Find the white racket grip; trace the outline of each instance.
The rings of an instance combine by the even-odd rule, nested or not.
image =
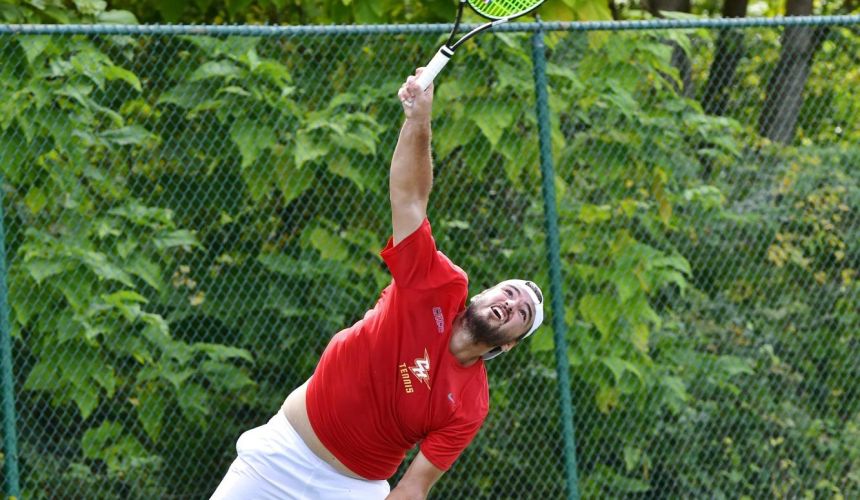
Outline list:
[[[435,78],[448,62],[453,54],[452,50],[445,46],[442,46],[427,65],[417,80],[417,83],[421,86],[422,91],[426,90]]]

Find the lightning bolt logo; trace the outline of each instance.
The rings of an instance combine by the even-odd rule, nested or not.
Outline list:
[[[409,369],[419,382],[425,383],[429,390],[430,386],[429,380],[430,362],[429,355],[425,347],[424,358],[416,358],[414,366],[409,367]]]

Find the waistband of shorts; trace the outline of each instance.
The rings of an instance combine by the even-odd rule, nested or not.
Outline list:
[[[297,443],[301,453],[306,456],[319,467],[327,471],[351,480],[374,483],[378,481],[354,477],[343,473],[324,460],[311,450],[289,421],[284,411],[280,410],[270,421]]]

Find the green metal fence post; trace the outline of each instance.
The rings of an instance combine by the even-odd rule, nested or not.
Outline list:
[[[570,390],[569,364],[567,359],[566,328],[564,320],[564,297],[562,285],[560,258],[560,246],[554,180],[554,170],[551,143],[544,36],[542,29],[538,29],[532,36],[532,51],[536,98],[536,109],[538,121],[542,186],[550,277],[550,291],[553,316],[552,325],[554,334],[555,352],[563,431],[566,479],[569,500],[579,500],[574,428],[573,423],[574,414]]]
[[[15,499],[19,497],[19,481],[15,402],[12,365],[11,340],[11,332],[9,316],[5,243],[5,235],[2,204],[3,198],[2,191],[0,191],[0,367],[2,379],[3,404],[4,466],[6,481],[5,498]],[[4,179],[0,175],[0,190]]]

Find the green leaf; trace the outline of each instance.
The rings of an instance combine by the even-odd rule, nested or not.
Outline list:
[[[57,343],[61,344],[67,341],[78,338],[83,337],[83,329],[80,322],[76,321],[74,315],[69,311],[64,311],[59,313],[55,317],[55,326]]]
[[[182,388],[186,381],[190,379],[195,374],[194,370],[189,368],[178,372],[168,369],[162,370],[161,377],[171,383],[176,390],[184,390]]]
[[[212,359],[216,361],[223,361],[228,359],[239,358],[253,363],[253,358],[250,352],[244,349],[211,343],[194,343],[193,347],[204,352]]]
[[[211,383],[216,387],[230,391],[234,391],[254,385],[253,381],[239,368],[230,364],[210,360],[204,362],[200,365],[200,369]]]
[[[188,230],[177,230],[159,234],[152,238],[153,243],[158,250],[163,250],[176,247],[200,247],[200,245],[195,234]]]
[[[584,21],[610,21],[613,19],[608,2],[586,1],[579,1],[576,6],[576,13],[579,20]]]
[[[553,339],[552,335],[547,334],[535,335],[531,337],[529,341],[530,347],[531,352],[537,352],[548,351],[553,350],[555,345]]]
[[[688,283],[685,277],[680,272],[672,270],[674,271],[669,271],[660,273],[661,281],[664,283],[675,283],[678,287],[683,297]]]
[[[615,284],[619,299],[622,304],[626,302],[631,298],[642,291],[639,281],[634,274],[627,269],[625,269],[618,272],[613,272],[612,281]]]
[[[731,377],[736,375],[743,374],[754,375],[755,373],[752,361],[734,356],[724,355],[719,357],[716,364],[718,369],[724,372]]]
[[[292,278],[311,278],[331,276],[336,265],[327,266],[325,262],[315,262],[310,260],[293,258],[282,254],[263,254],[258,257],[257,261],[264,266],[267,270]]]
[[[138,404],[137,408],[138,418],[147,434],[154,442],[158,441],[162,427],[163,419],[167,403],[160,390],[155,389],[143,389],[138,392]]]
[[[192,383],[186,385],[176,393],[176,399],[186,419],[193,422],[206,423],[204,417],[209,415],[210,411],[208,401],[209,398],[207,392],[201,386]]]
[[[40,283],[47,278],[70,270],[74,268],[74,263],[64,260],[50,260],[34,258],[29,260],[24,263],[24,267],[36,283]]]
[[[624,459],[625,463],[625,468],[627,472],[631,472],[639,465],[642,454],[642,450],[641,449],[629,446],[625,446],[623,450]]]
[[[328,170],[336,175],[351,180],[362,192],[369,186],[373,191],[377,184],[377,180],[370,173],[365,171],[362,167],[363,163],[358,162],[358,165],[354,165],[355,162],[343,154],[336,154],[327,164]]]
[[[642,353],[647,354],[649,349],[648,343],[649,337],[649,328],[647,324],[643,323],[638,323],[633,326],[633,331],[631,337],[631,341],[637,350]]]
[[[233,124],[230,131],[231,137],[241,153],[242,159],[241,168],[246,168],[254,162],[263,151],[277,144],[277,139],[273,130],[267,125],[258,123],[254,121],[246,119],[238,119]]]
[[[105,11],[107,4],[105,0],[73,0],[73,2],[77,8],[79,12],[83,14],[90,15],[96,15],[101,13]]]
[[[85,457],[90,458],[98,458],[102,457],[102,450],[107,446],[118,438],[123,434],[123,428],[121,424],[115,422],[105,421],[98,428],[88,429],[84,434],[81,440],[81,446]]]
[[[179,22],[188,2],[178,2],[171,0],[165,0],[156,2],[155,6],[162,16],[164,22],[171,23],[175,23]],[[194,3],[201,7],[201,10],[205,10],[208,5],[205,7],[201,4],[200,0]]]
[[[142,92],[142,86],[140,81],[134,73],[118,66],[108,66],[104,68],[104,76],[109,80],[123,80],[139,92]]]
[[[140,125],[132,125],[124,127],[105,131],[100,133],[99,136],[111,143],[119,145],[141,145],[153,140],[157,137]]]
[[[23,50],[28,63],[32,64],[44,51],[51,43],[51,35],[19,35],[15,38],[21,46]]]
[[[102,279],[112,281],[120,282],[130,288],[134,287],[130,275],[120,268],[109,261],[106,255],[98,252],[84,252],[80,259],[89,269]]]
[[[194,83],[183,83],[176,86],[161,94],[157,101],[157,104],[173,104],[186,109],[191,109],[210,99],[212,94],[212,87],[202,82],[196,82]]]
[[[127,321],[135,321],[140,314],[140,307],[138,304],[149,302],[143,296],[136,292],[129,290],[122,290],[109,294],[104,294],[100,297],[109,305],[112,306],[123,315]]]
[[[241,175],[250,198],[256,203],[258,203],[271,193],[273,189],[273,182],[277,176],[269,162],[265,161],[256,161],[241,169]],[[275,169],[280,168],[275,165]]]
[[[141,255],[136,255],[127,263],[125,267],[127,271],[143,280],[144,282],[157,291],[162,291],[162,285],[161,268],[158,264]]]
[[[306,163],[315,160],[328,154],[330,148],[326,145],[316,143],[309,132],[303,131],[299,131],[296,135],[295,139],[294,158],[295,165],[300,168]]]
[[[105,420],[99,428],[87,430],[84,434],[81,443],[84,454],[87,458],[101,460],[106,464],[110,474],[116,476],[128,471],[133,464],[148,455],[140,442],[133,436],[125,433],[125,429],[118,423]]]
[[[433,140],[434,150],[438,158],[446,158],[455,148],[463,146],[474,140],[478,133],[478,129],[472,126],[465,120],[461,121],[451,120],[444,126],[436,127],[433,132]]]
[[[139,21],[133,13],[126,10],[109,10],[109,11],[98,13],[97,19],[99,24],[110,24],[133,25],[139,24]],[[178,3],[182,2],[175,2]]]
[[[680,255],[674,255],[670,256],[667,256],[655,258],[651,260],[651,266],[656,267],[670,267],[678,270],[687,275],[691,275],[692,273],[691,267],[687,259]]]
[[[82,419],[87,420],[97,406],[99,401],[98,392],[94,385],[82,382],[71,387],[70,390],[71,399],[75,402],[80,412]]]
[[[209,78],[226,78],[228,81],[242,76],[242,72],[240,68],[230,61],[224,60],[218,61],[209,61],[200,66],[190,77],[189,81],[194,82]]]
[[[578,219],[587,224],[592,224],[604,222],[610,219],[612,215],[610,205],[600,205],[600,206],[589,204],[583,204],[580,208]]]
[[[676,413],[681,410],[689,398],[684,382],[679,377],[673,376],[663,377],[661,382],[665,390],[664,393],[664,402]]]
[[[311,232],[310,239],[311,243],[320,253],[323,259],[327,259],[337,261],[344,261],[348,256],[348,250],[340,238],[337,237],[327,230],[318,226]]]
[[[274,161],[274,180],[283,197],[283,203],[286,205],[300,196],[311,187],[316,179],[316,175],[313,169],[307,168],[298,169],[293,166],[288,158],[276,157]]]
[[[621,384],[624,374],[628,372],[636,376],[644,386],[644,379],[640,369],[628,361],[615,357],[606,357],[601,360],[602,363],[609,368],[613,375],[616,384]]]
[[[24,200],[27,207],[33,214],[39,214],[44,208],[48,204],[48,200],[43,191],[39,188],[34,186],[26,193]]]
[[[292,81],[291,76],[286,66],[276,61],[265,59],[251,69],[255,75],[260,75],[266,78],[276,85],[283,86]]]
[[[55,365],[49,360],[42,360],[33,367],[28,376],[24,384],[24,389],[36,391],[60,391],[65,385]]]
[[[363,155],[374,155],[376,152],[376,134],[366,127],[359,127],[356,132],[348,132],[342,135],[336,134],[332,137],[332,143],[344,149],[351,150]]]
[[[91,374],[92,378],[104,389],[108,398],[113,397],[116,388],[117,380],[112,366],[102,365],[99,370]]]
[[[148,323],[141,333],[143,337],[163,351],[167,351],[173,346],[174,342],[169,332],[169,328],[166,321],[162,318],[158,316],[158,321],[148,321]]]
[[[0,131],[0,168],[7,182],[19,182],[33,173],[27,163],[28,139],[14,133],[15,128],[10,130]]]
[[[580,313],[584,319],[595,325],[605,339],[611,335],[613,325],[617,317],[617,305],[613,299],[604,295],[595,295],[589,294],[584,296],[580,300],[579,307]]]
[[[620,394],[618,390],[614,387],[601,385],[595,396],[595,403],[601,413],[608,414],[614,407],[618,406]]]
[[[513,106],[504,102],[494,101],[482,101],[484,102],[472,104],[470,107],[469,117],[481,131],[488,140],[492,146],[496,146],[507,128],[511,126],[515,118],[517,109]]]

